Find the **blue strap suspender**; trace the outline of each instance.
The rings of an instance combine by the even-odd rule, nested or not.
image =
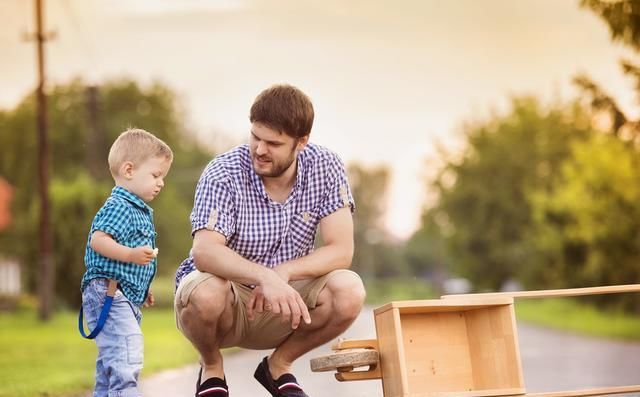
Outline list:
[[[78,325],[79,331],[82,336],[87,339],[94,339],[101,331],[105,323],[112,305],[113,298],[117,289],[117,283],[114,279],[109,279],[107,294],[105,301],[98,319],[97,324],[94,330],[93,329],[88,336],[85,332],[83,322],[83,309],[81,305],[79,312]]]

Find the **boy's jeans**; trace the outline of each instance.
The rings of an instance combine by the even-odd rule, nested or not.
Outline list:
[[[134,305],[118,290],[115,295],[111,308],[103,329],[95,339],[98,349],[98,356],[96,362],[96,379],[93,397],[137,397],[141,396],[137,386],[137,381],[143,362],[143,337],[140,326],[141,314],[140,308]],[[82,295],[84,314],[89,328],[94,329],[107,293],[108,279],[93,279],[85,288]]]

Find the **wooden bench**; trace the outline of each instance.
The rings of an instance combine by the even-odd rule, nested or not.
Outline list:
[[[332,348],[334,353],[311,359],[311,369],[315,372],[336,370],[335,379],[342,381],[381,379],[385,397],[454,397],[503,396],[554,397],[591,396],[640,392],[640,385],[601,388],[545,393],[526,394],[520,356],[513,298],[542,298],[632,292],[640,292],[640,284],[569,289],[476,294],[446,295],[439,299],[392,302],[374,310],[377,340],[339,340]]]

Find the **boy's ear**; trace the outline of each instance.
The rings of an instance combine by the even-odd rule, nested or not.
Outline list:
[[[128,161],[125,161],[121,166],[120,168],[121,174],[124,178],[129,179],[131,179],[133,175],[133,171],[134,167],[132,162]]]

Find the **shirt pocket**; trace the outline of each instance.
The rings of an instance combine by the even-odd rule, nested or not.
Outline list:
[[[320,218],[316,211],[300,211],[294,215],[290,225],[289,233],[293,246],[298,256],[306,255],[310,251],[313,246]]]
[[[148,245],[155,249],[155,239],[156,235],[155,231],[151,228],[147,226],[136,226],[133,231],[131,240],[133,244],[133,247]]]

